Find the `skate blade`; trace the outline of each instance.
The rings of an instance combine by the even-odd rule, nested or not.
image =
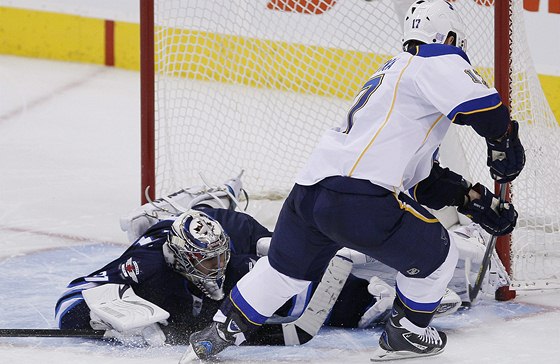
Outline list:
[[[396,360],[415,358],[433,356],[442,353],[443,349],[434,352],[422,354],[420,353],[416,353],[409,351],[389,351],[382,348],[378,347],[374,353],[372,358],[370,358],[370,361],[375,362],[391,361]]]
[[[190,343],[186,351],[181,358],[179,362],[179,364],[186,364],[191,363],[202,362],[198,357],[195,352],[191,344],[190,346]]]

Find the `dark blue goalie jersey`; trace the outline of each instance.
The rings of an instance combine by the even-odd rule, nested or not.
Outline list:
[[[221,305],[221,301],[216,301],[207,297],[193,284],[168,266],[163,255],[162,247],[166,240],[174,220],[164,220],[151,227],[118,258],[88,275],[73,280],[56,303],[55,312],[59,328],[64,329],[90,329],[89,309],[82,295],[82,291],[106,283],[129,284],[137,295],[161,307],[170,314],[168,326],[162,327],[170,343],[184,343],[188,338],[188,334],[206,327]],[[256,242],[263,237],[270,237],[272,233],[247,214],[225,209],[199,208],[219,222],[230,237],[231,256],[225,273],[224,291],[227,295],[239,279],[250,270],[258,258],[256,254]],[[342,292],[330,315],[327,324],[333,326],[356,327],[361,316],[370,305],[374,303],[367,289],[368,282],[350,275]],[[294,318],[303,312],[317,284],[315,282],[306,292],[294,297],[278,310],[276,316]]]
[[[73,280],[56,304],[55,311],[57,321],[60,328],[89,328],[89,310],[82,296],[81,291],[106,283],[129,284],[137,295],[161,307],[170,313],[169,323],[186,323],[191,324],[201,322],[201,328],[208,322],[219,307],[220,302],[208,298],[193,284],[168,266],[163,255],[162,247],[166,240],[174,220],[164,220],[151,227],[119,257],[93,273]],[[205,208],[200,210],[217,220],[230,237],[231,257],[227,267],[223,291],[228,292],[243,275],[247,273],[258,258],[256,254],[256,242],[263,237],[268,237],[272,234],[249,215],[229,210]]]

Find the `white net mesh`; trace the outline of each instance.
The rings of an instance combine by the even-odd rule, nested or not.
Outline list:
[[[400,51],[401,27],[393,5],[404,1],[324,0],[159,0],[155,2],[156,94],[156,195],[161,196],[185,186],[200,184],[200,174],[207,180],[220,183],[244,170],[243,184],[253,198],[284,196],[324,130],[340,123],[359,88],[382,63]],[[560,258],[559,215],[554,209],[560,205],[560,194],[554,191],[559,151],[557,146],[558,126],[543,95],[527,49],[520,1],[515,1],[513,15],[512,114],[521,124],[521,138],[527,150],[527,166],[519,179],[512,185],[513,201],[520,214],[519,227],[513,235],[512,253],[514,286],[524,288],[552,285],[559,281]],[[456,2],[467,23],[468,53],[472,63],[489,83],[493,84],[494,62],[494,9],[483,1],[461,0]],[[468,128],[456,128],[461,142],[452,153],[465,155],[468,171],[462,171],[473,180],[492,186],[487,167],[484,141]]]

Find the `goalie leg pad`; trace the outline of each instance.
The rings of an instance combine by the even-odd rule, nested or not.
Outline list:
[[[195,206],[199,205],[203,205],[215,208],[234,209],[238,207],[238,202],[243,190],[241,179],[240,179],[243,172],[238,176],[226,181],[223,185],[217,186],[197,186],[181,189],[169,195],[150,202],[141,206],[120,219],[120,228],[127,233],[130,242],[134,242],[150,227],[156,223],[172,216],[177,216]]]
[[[121,332],[144,327],[153,323],[164,322],[169,317],[169,313],[158,306],[136,295],[130,286],[121,284],[105,284],[94,288],[83,291],[83,296],[92,313],[104,323],[116,330]]]
[[[139,336],[149,345],[156,346],[162,345],[165,341],[165,336],[157,323],[167,324],[169,313],[158,306],[136,295],[130,286],[120,284],[105,284],[94,288],[82,291],[82,294],[90,310],[90,325],[96,330],[108,330],[105,337],[116,339],[124,343],[136,344]]]

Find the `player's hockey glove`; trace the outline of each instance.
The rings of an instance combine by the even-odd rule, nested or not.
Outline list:
[[[508,203],[500,203],[497,197],[481,184],[477,183],[471,188],[480,194],[480,198],[473,200],[468,199],[466,203],[458,208],[459,212],[465,215],[481,226],[484,230],[493,235],[499,236],[508,234],[512,232],[516,224],[518,214],[513,205]]]
[[[490,167],[490,172],[493,179],[500,183],[504,183],[512,181],[519,175],[523,168],[525,163],[525,151],[518,136],[519,124],[513,119],[506,134],[498,139],[493,140],[487,138],[486,141],[488,149],[487,165]]]

